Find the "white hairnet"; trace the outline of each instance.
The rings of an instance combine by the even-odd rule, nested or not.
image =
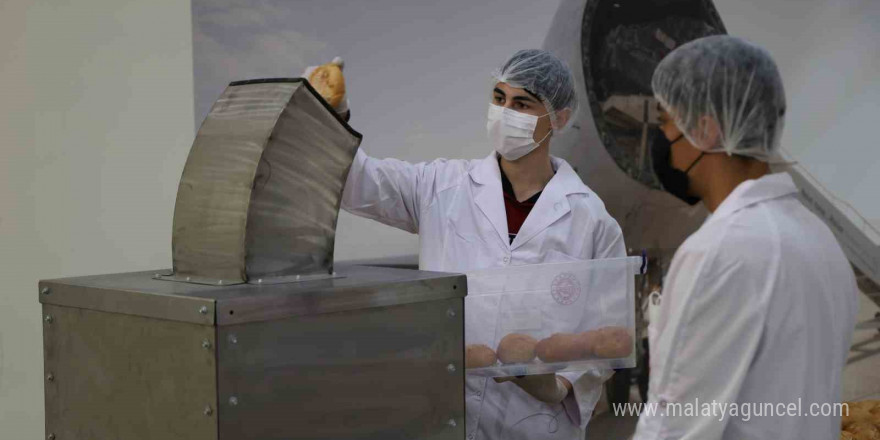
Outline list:
[[[551,120],[555,121],[555,112],[567,108],[574,112],[577,107],[573,76],[564,62],[545,50],[530,49],[518,51],[498,69],[494,71],[492,75],[497,82],[503,82],[513,87],[525,89],[539,98],[551,114]],[[569,118],[570,122],[575,118]]]
[[[741,39],[725,35],[717,35],[698,39],[685,44],[671,52],[660,62],[653,74],[652,85],[655,97],[672,116],[677,126],[693,145],[708,152],[723,152],[751,157],[768,162],[777,151],[784,124],[786,103],[782,80],[775,63],[767,51]],[[720,130],[719,142],[715,145],[700,145],[706,125],[701,123],[702,116],[708,116],[716,121]]]

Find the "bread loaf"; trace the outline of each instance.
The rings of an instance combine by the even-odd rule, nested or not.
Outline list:
[[[633,340],[629,330],[625,327],[609,326],[594,331],[597,333],[590,338],[595,338],[592,347],[592,351],[594,355],[602,358],[619,358],[629,356],[633,348]]]
[[[500,342],[498,346],[497,353],[498,358],[501,362],[506,364],[523,363],[531,362],[536,356],[535,349],[536,351],[537,340],[529,335],[514,333],[505,336]]]
[[[583,333],[578,334],[566,333],[557,333],[540,341],[536,347],[536,353],[539,359],[547,363],[571,361],[585,358],[590,355],[591,350],[588,344],[589,337]]]
[[[465,364],[466,368],[479,368],[491,366],[495,364],[497,360],[496,353],[488,346],[480,344],[474,344],[466,346],[465,355]]]

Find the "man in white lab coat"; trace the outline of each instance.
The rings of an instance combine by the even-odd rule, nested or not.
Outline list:
[[[494,74],[495,82],[490,94],[487,130],[493,151],[481,160],[441,160],[414,164],[392,159],[375,159],[358,150],[344,190],[342,209],[417,234],[420,238],[420,269],[463,273],[484,268],[626,256],[619,224],[606,212],[604,205],[564,160],[549,156],[549,145],[554,133],[566,126],[577,106],[572,75],[561,61],[542,50],[519,51]],[[466,393],[467,439],[581,439],[608,371],[529,376],[501,383],[468,377]]]
[[[840,383],[857,309],[857,288],[851,267],[828,227],[797,200],[798,191],[788,173],[770,174],[768,163],[778,150],[786,104],[781,78],[774,62],[765,50],[732,36],[714,36],[693,41],[671,52],[657,67],[651,84],[662,109],[662,138],[651,147],[656,174],[666,190],[689,203],[702,202],[713,214],[676,252],[664,284],[658,317],[649,327],[650,359],[649,402],[639,421],[635,439],[837,439],[841,417],[820,414],[840,399]]]

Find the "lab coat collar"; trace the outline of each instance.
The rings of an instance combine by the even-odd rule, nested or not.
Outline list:
[[[493,152],[468,171],[469,175],[477,185],[474,190],[474,199],[479,208],[490,221],[503,243],[505,248],[516,249],[570,211],[567,195],[577,193],[589,193],[588,189],[568,163],[561,159],[551,156],[551,162],[557,173],[544,188],[540,197],[523,224],[513,243],[509,243],[505,208],[503,199],[500,170],[497,153]]]
[[[739,184],[718,207],[713,214],[710,219],[716,219],[728,216],[742,209],[752,205],[791,194],[797,193],[798,189],[794,183],[790,175],[784,172],[780,172],[766,175],[758,179],[750,179]]]

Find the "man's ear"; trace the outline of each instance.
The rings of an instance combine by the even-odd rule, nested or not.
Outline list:
[[[710,116],[704,115],[700,117],[696,131],[693,135],[694,139],[699,145],[696,145],[699,149],[706,150],[712,149],[719,144],[721,136],[720,126],[716,120]]]
[[[569,107],[556,112],[556,127],[552,127],[557,130],[565,127],[569,120],[572,115],[572,111]]]

